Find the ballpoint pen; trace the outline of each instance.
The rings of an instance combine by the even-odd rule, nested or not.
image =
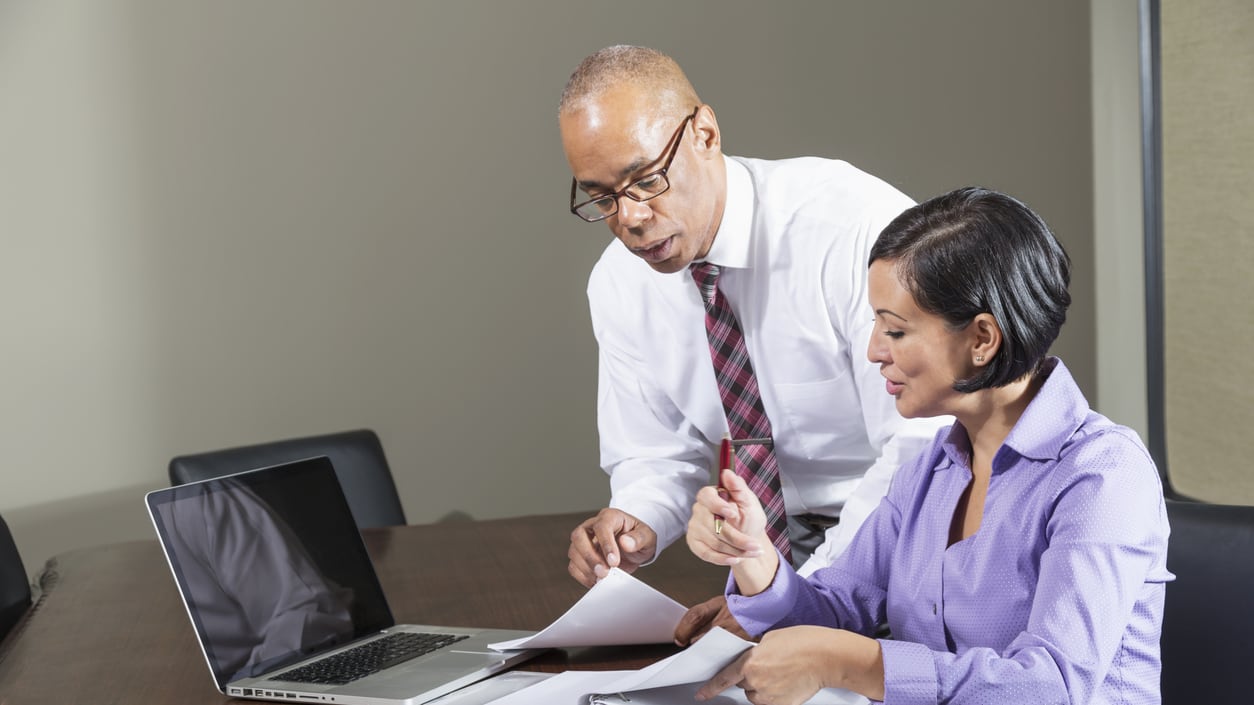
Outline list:
[[[773,446],[773,439],[769,437],[732,440],[729,434],[725,434],[722,439],[720,447],[718,476],[717,481],[717,489],[720,497],[727,498],[726,492],[722,482],[722,472],[726,469],[732,469],[734,460],[733,447],[744,445],[760,445],[768,447]],[[725,519],[721,515],[715,514],[715,535],[719,537]]]
[[[720,496],[725,498],[726,494],[722,481],[722,474],[724,470],[731,469],[732,455],[732,441],[729,434],[725,434],[721,440],[718,465],[717,478],[717,489]],[[719,537],[723,525],[724,519],[721,515],[715,514],[715,535]]]

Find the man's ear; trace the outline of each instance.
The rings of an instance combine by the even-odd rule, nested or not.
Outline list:
[[[694,142],[696,151],[699,156],[706,158],[721,156],[721,133],[713,109],[708,105],[703,104],[697,111],[690,128],[695,138]]]

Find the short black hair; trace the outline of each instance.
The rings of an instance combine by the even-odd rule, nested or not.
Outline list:
[[[957,380],[952,388],[962,393],[1003,386],[1038,370],[1066,318],[1069,303],[1070,258],[1042,219],[1018,199],[989,189],[968,186],[930,199],[902,212],[882,231],[871,250],[867,266],[878,260],[894,261],[902,283],[922,310],[942,317],[954,329],[965,327],[978,313],[991,313],[1001,329],[1003,340],[997,356],[968,379]]]

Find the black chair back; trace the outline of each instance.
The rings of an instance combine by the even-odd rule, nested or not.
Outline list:
[[[1162,640],[1162,701],[1164,705],[1187,705],[1193,703],[1248,703],[1254,701],[1247,678],[1254,669],[1254,507],[1167,500],[1170,529],[1168,568],[1177,578],[1167,585]]]
[[[406,520],[395,484],[379,438],[372,430],[362,429],[272,442],[179,456],[170,461],[168,469],[172,486],[317,456],[327,456],[333,465],[359,528],[405,525]]]
[[[31,604],[31,596],[30,583],[15,543],[7,525],[0,516],[0,642],[4,638],[21,618]]]

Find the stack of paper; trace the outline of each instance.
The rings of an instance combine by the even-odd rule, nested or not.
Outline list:
[[[696,690],[754,644],[716,627],[682,652],[636,671],[569,671],[552,676],[492,701],[492,705],[585,705],[594,704],[671,705],[675,703],[693,703]],[[498,650],[663,643],[672,642],[675,628],[687,608],[615,567],[573,606],[547,628],[530,637],[490,645]],[[868,702],[863,697],[845,690],[829,689],[821,691],[808,702],[818,705],[850,705]],[[742,689],[735,687],[707,703],[711,705],[749,705]]]
[[[597,582],[576,604],[545,629],[530,637],[491,644],[491,648],[501,650],[532,648],[557,648],[665,643],[672,643],[675,627],[687,610],[684,606],[618,568],[612,568],[606,577]]]
[[[638,671],[567,671],[494,701],[492,705],[572,705],[632,703],[636,705],[671,705],[675,703],[691,703],[697,689],[754,644],[716,627],[684,651]],[[827,689],[820,692],[808,702],[818,705],[846,705],[866,702],[865,698],[845,690]],[[742,689],[732,688],[716,699],[705,702],[720,705],[735,703],[749,705]]]

